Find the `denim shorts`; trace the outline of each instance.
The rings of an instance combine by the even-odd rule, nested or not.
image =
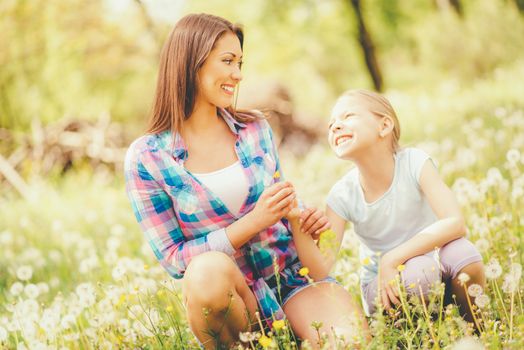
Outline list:
[[[283,307],[290,299],[301,291],[309,287],[323,283],[334,283],[338,284],[340,283],[330,276],[318,281],[312,281],[304,276],[300,276],[299,271],[302,266],[301,262],[297,262],[280,272],[279,277],[279,283],[276,282],[276,275],[266,281],[268,285],[278,299],[281,306]]]

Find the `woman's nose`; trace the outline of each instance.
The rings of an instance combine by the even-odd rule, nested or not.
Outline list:
[[[239,67],[235,67],[233,72],[232,74],[232,78],[237,81],[240,82],[243,78],[241,71]]]

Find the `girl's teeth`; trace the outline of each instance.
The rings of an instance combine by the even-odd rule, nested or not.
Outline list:
[[[234,88],[232,87],[226,86],[222,86],[223,89],[229,92],[233,92],[234,90]]]

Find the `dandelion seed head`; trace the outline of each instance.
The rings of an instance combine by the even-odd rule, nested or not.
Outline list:
[[[459,282],[463,284],[467,283],[470,279],[470,277],[467,273],[463,272],[459,274],[457,278],[458,278]]]
[[[40,291],[37,285],[33,284],[27,284],[24,288],[24,292],[28,298],[33,299],[37,299],[40,294]]]
[[[520,162],[521,155],[519,150],[515,149],[510,149],[506,154],[506,158],[510,165],[515,165],[519,162]]]
[[[502,269],[500,265],[500,264],[496,258],[492,258],[485,267],[485,274],[488,279],[495,279],[499,277],[502,273]]]
[[[17,296],[21,294],[19,293],[22,293],[24,289],[24,285],[23,284],[19,282],[16,282],[12,284],[9,290],[9,293],[13,296]]]
[[[33,270],[31,266],[27,265],[22,265],[24,266],[20,266],[16,271],[16,275],[18,279],[22,281],[26,281],[30,280],[33,274]]]
[[[485,294],[481,294],[475,298],[475,304],[481,309],[485,308],[489,303],[490,302],[490,298]]]
[[[475,242],[475,244],[476,248],[481,252],[486,252],[490,247],[490,245],[487,239],[481,238]]]
[[[482,294],[483,292],[483,288],[478,284],[473,284],[469,285],[467,290],[469,295],[473,297],[476,297]]]

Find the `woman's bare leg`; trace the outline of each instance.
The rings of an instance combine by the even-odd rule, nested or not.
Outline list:
[[[188,266],[183,281],[183,290],[189,324],[193,332],[206,349],[216,349],[220,343],[227,348],[232,343],[238,339],[239,332],[248,330],[253,316],[257,309],[257,303],[254,295],[246,283],[243,275],[231,258],[221,252],[208,252],[195,257]]]
[[[313,347],[319,348],[319,339],[317,331],[311,326],[313,322],[322,322],[319,332],[328,334],[330,342],[334,348],[335,342],[335,333],[338,339],[342,337],[350,344],[361,337],[364,341],[369,340],[369,335],[367,322],[359,305],[355,303],[351,295],[341,286],[335,283],[329,282],[325,282],[308,287],[294,295],[284,304],[284,311],[290,323],[293,330],[297,336],[304,340],[308,340]]]

